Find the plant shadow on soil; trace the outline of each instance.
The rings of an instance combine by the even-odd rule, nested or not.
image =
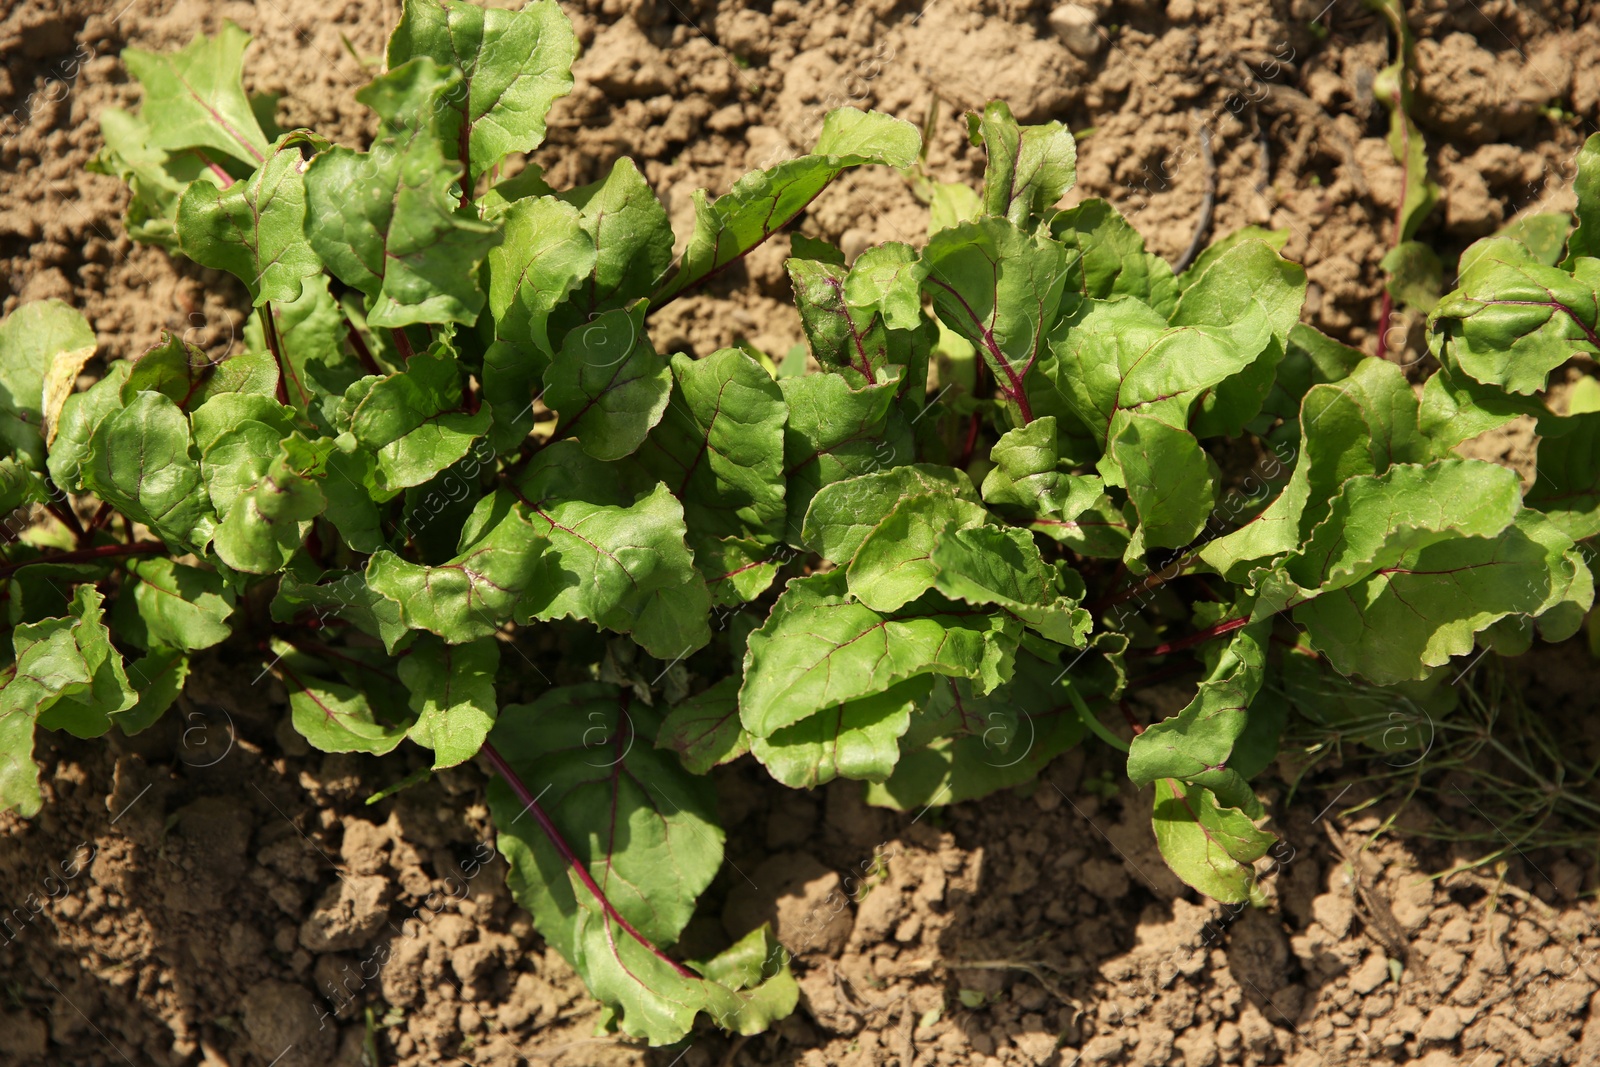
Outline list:
[[[692,957],[765,920],[794,948],[803,1007],[769,1034],[742,1042],[706,1031],[681,1048],[649,1051],[593,1034],[597,1008],[507,895],[501,861],[481,862],[489,835],[480,774],[464,767],[369,806],[363,800],[411,771],[393,759],[314,754],[280,725],[288,708],[272,683],[241,689],[234,666],[212,659],[196,671],[184,717],[112,746],[62,740],[45,752],[49,806],[35,822],[7,824],[0,887],[7,902],[66,886],[16,938],[0,1048],[12,1063],[200,1062],[359,1065],[371,1007],[383,1063],[795,1063],[1266,1063],[1407,1061],[1521,1048],[1504,1062],[1583,1062],[1596,1037],[1585,1013],[1595,988],[1593,908],[1572,896],[1595,886],[1595,868],[1548,850],[1512,859],[1503,876],[1435,884],[1424,877],[1469,854],[1390,834],[1346,864],[1315,817],[1323,806],[1348,842],[1377,823],[1346,787],[1362,760],[1315,776],[1275,819],[1285,843],[1264,882],[1269,909],[1225,908],[1182,888],[1159,861],[1148,827],[1148,799],[1110,785],[1121,770],[1105,751],[1076,751],[1056,762],[1035,788],[919,814],[867,808],[849,783],[793,793],[738,765],[718,773],[730,858],[679,946]],[[1552,675],[1582,667],[1564,648],[1541,653]],[[46,887],[46,866],[63,860],[82,873]]]
[[[1155,855],[1145,798],[1131,793],[1104,749],[1069,752],[1034,787],[918,816],[867,809],[849,783],[794,794],[739,766],[718,773],[730,857],[683,943],[712,949],[755,921],[775,920],[797,952],[802,1008],[768,1034],[744,1041],[707,1033],[682,1047],[648,1051],[593,1033],[598,1009],[505,891],[503,863],[478,851],[490,834],[481,773],[462,767],[368,807],[364,798],[421,766],[421,753],[379,759],[312,753],[288,727],[283,695],[243,655],[203,659],[181,708],[146,735],[105,745],[52,736],[40,742],[47,806],[35,821],[0,816],[0,902],[12,917],[0,1004],[0,1064],[359,1065],[370,1024],[383,1064],[733,1065],[1290,1064],[1296,1067],[1384,1062],[1489,1067],[1600,1062],[1600,958],[1592,856],[1537,851],[1441,886],[1423,877],[1483,852],[1388,834],[1346,863],[1316,816],[1325,806],[1342,839],[1358,847],[1386,811],[1357,810],[1375,786],[1349,784],[1381,763],[1352,758],[1270,798],[1288,851],[1263,883],[1271,907],[1234,913],[1184,890]],[[620,154],[633,154],[683,231],[696,186],[722,191],[743,171],[808,142],[828,105],[851,102],[921,121],[936,88],[945,103],[928,161],[939,180],[973,180],[982,166],[957,116],[995,96],[1012,100],[1024,122],[1059,118],[1081,132],[1078,195],[1109,197],[1169,260],[1189,244],[1209,184],[1217,189],[1216,235],[1253,223],[1289,229],[1285,253],[1309,269],[1308,322],[1369,350],[1398,175],[1370,87],[1391,48],[1382,20],[1354,2],[1085,2],[1105,35],[1074,50],[1050,27],[1051,4],[1012,0],[937,3],[590,0],[566,5],[586,51],[537,161],[559,188],[594,180]],[[108,360],[138,355],[172,328],[220,358],[233,349],[247,301],[235,283],[126,238],[119,183],[82,170],[98,146],[95,113],[137,100],[116,54],[125,45],[172,48],[232,17],[258,38],[247,60],[252,90],[280,92],[279,120],[358,144],[372,125],[353,98],[397,11],[389,0],[283,0],[258,6],[190,0],[25,0],[0,16],[1,307],[57,295],[86,311]],[[1579,125],[1551,115],[1550,102],[1592,124],[1599,114],[1600,27],[1560,5],[1429,5],[1413,14],[1423,80],[1418,109],[1445,199],[1418,236],[1449,253],[1525,210],[1565,210]],[[704,353],[742,339],[779,354],[799,339],[778,239],[652,323],[660,346]],[[897,174],[851,174],[812,206],[801,228],[851,251],[883,240],[921,241],[926,213]],[[1572,644],[1510,667],[1576,751],[1595,757],[1593,662]],[[1495,830],[1458,804],[1414,801],[1401,825],[1472,827],[1495,848]],[[1485,443],[1485,458],[1526,457],[1527,433]],[[1214,125],[1215,176],[1197,160],[1196,122]],[[1177,708],[1175,690],[1140,709],[1147,719]]]

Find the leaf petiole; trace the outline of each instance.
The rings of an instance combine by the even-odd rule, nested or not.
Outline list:
[[[129,544],[114,544],[44,555],[33,559],[0,563],[0,579],[24,567],[42,564],[65,564],[97,561],[103,559],[148,555],[161,555],[168,551],[162,542],[136,542]]]
[[[1068,697],[1085,726],[1100,739],[1115,748],[1125,753],[1130,749],[1129,743],[1112,733],[1093,713],[1076,689],[1070,683],[1065,686]]]

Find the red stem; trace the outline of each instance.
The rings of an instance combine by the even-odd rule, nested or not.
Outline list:
[[[108,503],[103,502],[92,517],[88,528],[92,531],[100,529],[111,517],[114,513],[113,507]]]
[[[565,841],[549,816],[540,806],[529,788],[520,779],[491,743],[485,741],[480,751],[494,770],[510,787],[522,803],[525,810],[533,816],[555,849],[569,865],[577,877],[593,895],[607,917],[658,958],[670,965],[682,976],[698,980],[699,976],[666,955],[632,926],[613,906],[593,879],[586,866]]]
[[[264,338],[273,357],[278,371],[278,380],[276,390],[276,399],[286,407],[290,406],[287,382],[288,375],[281,347],[281,339],[277,329],[272,303],[269,301],[263,304],[261,311]]]
[[[1138,722],[1128,701],[1125,697],[1119,700],[1119,708],[1126,722],[1135,737],[1144,732],[1145,726]]]
[[[74,535],[77,542],[80,546],[86,545],[90,536],[69,504],[57,503],[47,504],[47,510],[64,524]]]
[[[1183,638],[1146,649],[1129,649],[1127,656],[1161,656],[1189,648],[1240,629],[1250,623],[1248,616],[1224,621]]]
[[[403,360],[408,362],[413,357],[414,353],[408,337],[402,328],[391,329],[392,336],[396,346]]]
[[[291,634],[282,634],[279,638],[296,649],[322,658],[329,661],[337,661],[360,669],[376,675],[392,683],[399,683],[398,676],[343,653],[339,650],[320,641]],[[403,657],[406,653],[402,652],[396,659]]]
[[[383,372],[376,362],[364,339],[354,324],[347,321],[348,339],[358,358],[367,372],[373,375],[381,375]]]
[[[235,183],[235,179],[230,175],[218,164],[197,149],[193,149],[194,153],[198,156],[220,181],[223,188],[228,188]]]
[[[980,413],[974,412],[971,416],[962,454],[957,466],[964,470],[970,465],[973,455],[982,421]]]
[[[1023,425],[1027,425],[1033,421],[1031,406],[1025,393],[1019,382],[1015,390],[1006,390],[1007,395],[1018,405],[1020,415]]]
[[[66,564],[92,561],[109,558],[163,554],[167,552],[166,546],[159,542],[136,542],[131,544],[116,544],[43,555],[35,559],[7,562],[0,565],[0,577],[4,577],[24,567],[41,564]]]

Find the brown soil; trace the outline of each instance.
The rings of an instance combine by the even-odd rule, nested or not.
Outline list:
[[[1184,891],[1156,857],[1144,799],[1114,785],[1118,768],[1101,753],[1070,753],[1034,788],[915,817],[866,809],[850,784],[792,794],[739,767],[719,776],[731,858],[688,938],[710,941],[766,917],[796,950],[803,1007],[771,1034],[737,1043],[708,1032],[683,1049],[649,1052],[594,1034],[599,1011],[509,898],[490,841],[480,773],[465,767],[369,807],[362,799],[406,773],[405,761],[316,755],[286,728],[282,693],[213,658],[195,672],[184,713],[134,740],[42,743],[47,803],[37,820],[0,819],[0,901],[6,909],[0,1064],[360,1065],[370,1008],[381,1064],[927,1064],[1456,1064],[1489,1067],[1600,1063],[1599,872],[1579,854],[1518,856],[1495,878],[1425,879],[1465,856],[1389,838],[1354,856],[1374,817],[1339,818],[1363,794],[1326,775],[1276,805],[1284,843],[1263,882],[1273,907],[1235,913]],[[1200,157],[1198,125],[1214,139],[1217,236],[1249,223],[1285,228],[1313,283],[1306,317],[1369,351],[1398,181],[1370,84],[1390,52],[1383,22],[1355,3],[1183,0],[1082,3],[1104,34],[1073,35],[1068,17],[1027,1],[591,0],[567,5],[584,46],[575,93],[556,107],[550,143],[535,156],[559,187],[593,179],[619,155],[633,154],[681,224],[696,186],[722,192],[740,173],[808,145],[826,108],[849,102],[923,120],[936,89],[943,102],[929,160],[939,178],[975,178],[981,166],[958,115],[992,97],[1008,98],[1025,122],[1055,117],[1082,131],[1077,196],[1110,197],[1169,259],[1189,245],[1211,173]],[[230,17],[254,34],[249,87],[279,93],[278,120],[355,142],[369,127],[353,96],[398,10],[392,0],[25,0],[0,15],[0,242],[2,306],[58,295],[86,312],[109,359],[140,353],[168,328],[225,352],[247,306],[233,282],[126,239],[118,183],[82,170],[97,146],[96,112],[137,99],[116,54],[123,46],[172,47]],[[1429,0],[1413,18],[1423,79],[1418,106],[1445,198],[1421,235],[1448,253],[1523,212],[1568,207],[1571,155],[1600,115],[1600,24],[1592,7],[1572,2],[1455,4]],[[799,338],[776,240],[710,293],[676,302],[657,341],[705,351],[741,338],[778,354]],[[923,210],[897,175],[861,172],[820,198],[802,227],[854,251],[875,241],[924,237]],[[1568,721],[1595,711],[1590,662],[1545,656],[1528,679]],[[1326,805],[1354,859],[1344,860],[1318,817]],[[1460,827],[1476,819],[1464,806],[1444,813]],[[1491,447],[1515,461],[1524,440]]]

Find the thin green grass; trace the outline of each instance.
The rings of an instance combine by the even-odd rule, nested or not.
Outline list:
[[[1328,675],[1279,689],[1294,710],[1282,749],[1300,766],[1290,785],[1290,800],[1311,773],[1333,765],[1354,772],[1342,778],[1362,798],[1339,812],[1344,818],[1369,810],[1383,815],[1371,838],[1391,831],[1483,851],[1434,876],[1475,869],[1541,850],[1573,850],[1600,857],[1600,758],[1585,754],[1584,740],[1561,728],[1564,723],[1531,709],[1498,656],[1490,655],[1450,686],[1425,695],[1369,686]],[[1406,818],[1418,800],[1425,802],[1425,819]]]

